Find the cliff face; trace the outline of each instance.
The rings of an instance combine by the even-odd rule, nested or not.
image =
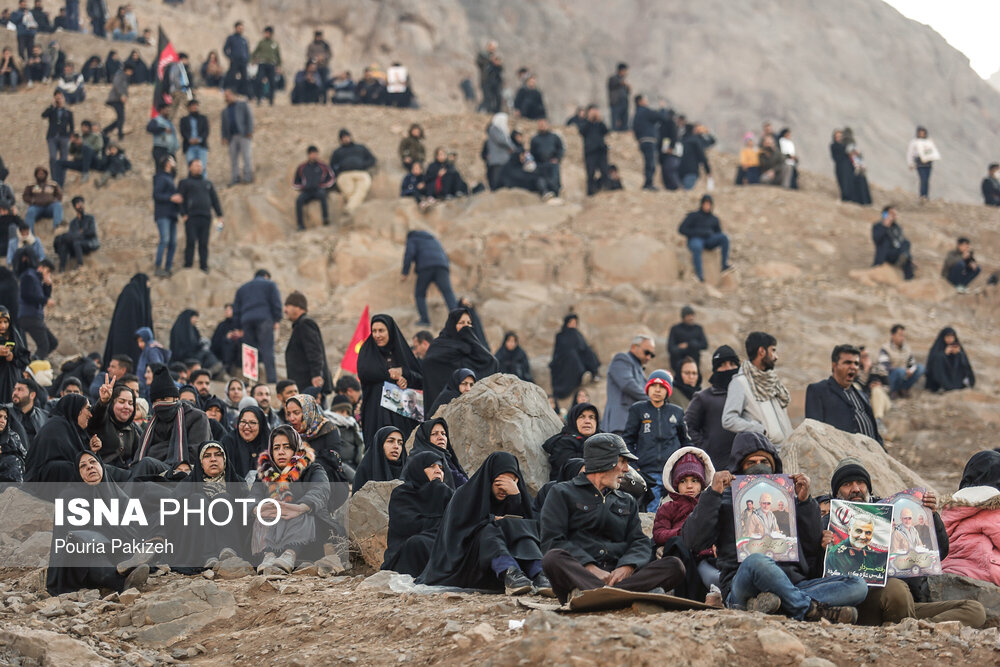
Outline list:
[[[974,73],[965,57],[930,28],[906,18],[880,0],[845,0],[835,3],[768,0],[738,4],[723,0],[613,0],[574,2],[447,0],[357,0],[351,3],[269,0],[190,0],[178,10],[149,6],[149,12],[190,27],[190,36],[174,36],[194,54],[221,46],[222,35],[238,17],[247,21],[252,42],[265,24],[275,24],[291,70],[298,68],[314,27],[322,28],[335,53],[334,68],[349,68],[357,76],[365,63],[399,60],[409,65],[421,104],[435,111],[454,110],[461,104],[458,83],[467,76],[475,82],[474,54],[489,37],[499,40],[505,60],[507,85],[515,86],[515,70],[523,65],[537,72],[552,117],[562,121],[575,105],[596,102],[606,107],[605,81],[618,60],[629,61],[634,92],[642,90],[714,128],[724,149],[734,150],[747,129],[758,131],[763,120],[792,128],[805,168],[830,173],[829,140],[833,127],[851,126],[866,157],[871,179],[915,193],[917,180],[904,163],[905,150],[917,124],[927,125],[943,156],[932,177],[932,195],[975,202],[978,183],[1000,135],[1000,94]]]

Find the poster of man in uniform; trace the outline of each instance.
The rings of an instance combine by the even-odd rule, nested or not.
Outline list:
[[[888,575],[902,578],[938,574],[942,572],[936,533],[933,527],[933,512],[923,504],[924,489],[908,489],[883,500],[882,502],[893,506],[892,533],[888,566]]]
[[[777,561],[798,562],[798,546],[795,516],[795,489],[793,480],[788,475],[749,475],[735,477],[732,484],[737,551],[739,563],[753,553],[761,553]]]
[[[824,568],[824,576],[836,576],[851,575],[861,578],[871,587],[882,587],[886,582],[892,526],[893,506],[883,504],[855,503],[833,498],[830,507],[830,521],[829,530],[834,534],[834,540],[826,549]]]
[[[379,406],[416,421],[424,421],[423,391],[414,389],[402,389],[394,383],[385,381]]]

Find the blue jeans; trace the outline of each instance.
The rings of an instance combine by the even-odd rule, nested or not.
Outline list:
[[[906,376],[907,369],[902,367],[891,369],[889,375],[889,386],[890,392],[896,392],[902,390],[908,390],[914,386],[921,376],[923,376],[925,369],[923,365],[917,364],[913,373],[908,379]]]
[[[457,307],[457,302],[450,281],[450,271],[448,267],[432,267],[421,271],[417,271],[414,296],[419,316],[421,322],[430,322],[429,317],[426,298],[427,290],[432,283],[437,286],[448,307],[449,311]]]
[[[201,160],[203,167],[203,172],[207,178],[207,160],[208,150],[202,146],[194,145],[188,148],[185,152],[185,158],[189,166],[194,159]]]
[[[274,320],[254,320],[243,324],[242,328],[244,332],[243,342],[253,347],[257,348],[260,360],[264,365],[267,377],[266,382],[275,383],[277,379],[274,350]]]
[[[171,269],[177,244],[177,220],[168,218],[160,218],[155,220],[159,233],[159,242],[156,253],[155,265],[158,268],[162,267],[168,271]],[[165,263],[162,263],[165,255]]]
[[[119,28],[115,28],[112,33],[112,38],[114,41],[118,41],[135,42],[137,38],[137,33],[133,31],[125,32]]]
[[[685,190],[689,190],[693,189],[699,177],[697,173],[692,174],[684,174],[681,178],[681,184]]]
[[[662,468],[660,473],[646,473],[646,476],[652,479],[654,483],[651,488],[654,498],[647,507],[646,511],[656,513],[660,504],[662,489]]]
[[[729,250],[729,240],[728,236],[722,233],[717,234],[713,234],[706,238],[689,238],[687,244],[692,256],[695,272],[700,282],[704,280],[702,257],[702,252],[706,249],[710,250],[719,247],[721,248],[722,270],[729,268],[728,258]]]
[[[24,219],[34,234],[34,224],[37,219],[48,217],[52,218],[54,230],[60,225],[63,219],[63,208],[61,202],[54,202],[45,206],[29,206],[25,214]]]
[[[930,163],[923,166],[917,166],[916,170],[918,173],[920,184],[920,196],[926,198],[929,196],[929,181],[932,167]]]
[[[780,598],[782,611],[790,617],[802,620],[809,609],[813,600],[833,606],[857,606],[865,600],[869,588],[862,579],[851,576],[828,577],[803,581],[793,585],[783,570],[769,557],[756,553],[747,557],[739,567],[732,581],[726,607],[733,609],[745,609],[747,600],[763,592],[773,593]]]

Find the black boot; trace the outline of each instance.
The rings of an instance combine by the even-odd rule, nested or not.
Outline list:
[[[510,567],[505,572],[503,576],[503,581],[506,595],[513,596],[520,595],[532,591],[532,583],[522,571],[515,567]]]

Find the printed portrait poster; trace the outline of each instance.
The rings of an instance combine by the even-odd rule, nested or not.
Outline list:
[[[258,349],[244,343],[242,346],[242,366],[244,378],[257,382],[259,378],[259,369],[258,367],[259,361]]]
[[[403,389],[394,383],[388,381],[384,383],[380,404],[381,407],[413,420],[418,421],[424,421],[423,391],[414,389]]]
[[[887,575],[893,577],[904,578],[938,574],[942,572],[939,550],[932,511],[923,505],[924,489],[908,489],[883,500],[882,502],[893,506],[892,529]]]
[[[833,498],[830,507],[830,529],[834,534],[834,541],[825,549],[824,576],[837,576],[852,575],[861,578],[871,587],[883,587],[886,581],[892,525],[893,506],[884,504],[855,503]]]
[[[733,477],[732,492],[738,561],[742,563],[750,554],[761,553],[776,561],[795,562],[799,561],[795,508],[795,492],[793,479],[786,475],[749,475]]]

